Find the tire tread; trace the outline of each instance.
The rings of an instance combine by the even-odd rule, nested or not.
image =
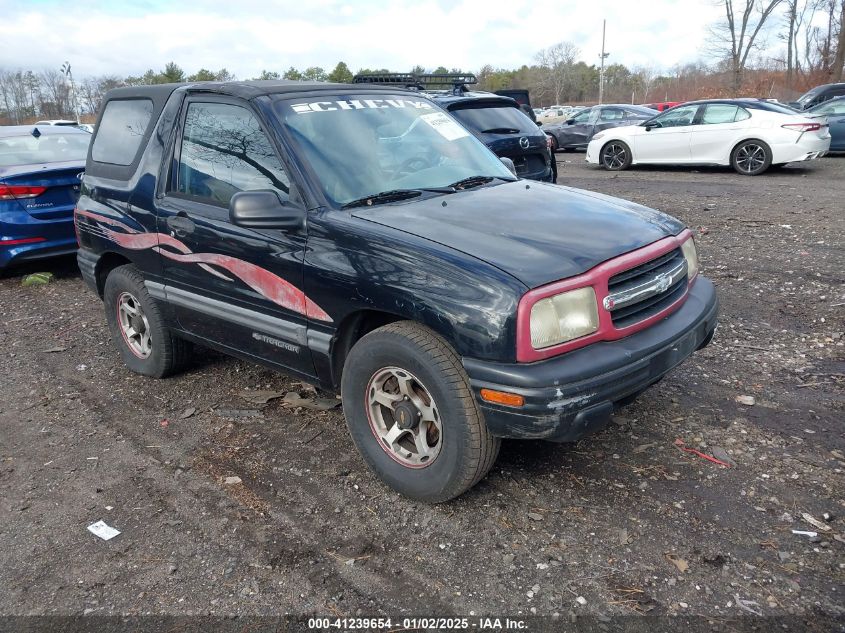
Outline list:
[[[434,370],[440,373],[446,383],[454,390],[456,398],[462,407],[468,423],[465,427],[468,435],[468,456],[461,464],[461,469],[450,488],[425,500],[435,503],[447,501],[456,497],[475,485],[488,473],[498,456],[501,440],[490,434],[469,384],[469,379],[458,356],[452,348],[443,338],[427,327],[413,321],[400,321],[386,325],[367,334],[359,343],[368,337],[388,335],[397,337],[410,342],[420,351],[430,358]],[[374,467],[373,463],[368,459],[369,466]]]
[[[187,365],[192,355],[193,346],[190,342],[176,336],[164,325],[165,321],[158,304],[149,293],[145,285],[143,275],[132,263],[114,268],[106,278],[106,287],[113,283],[120,283],[119,278],[123,277],[125,281],[124,285],[127,290],[131,290],[139,295],[139,299],[144,302],[148,320],[156,323],[163,331],[163,339],[158,343],[160,355],[156,365],[146,374],[158,378],[164,378],[178,372]],[[106,305],[106,311],[111,310],[111,306]]]

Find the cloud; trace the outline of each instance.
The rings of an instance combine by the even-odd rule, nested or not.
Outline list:
[[[700,57],[707,24],[721,15],[708,0],[653,0],[647,4],[604,0],[568,4],[559,0],[395,0],[391,2],[317,0],[268,3],[257,0],[207,0],[191,3],[175,3],[151,0],[144,2],[91,2],[74,5],[73,11],[55,0],[42,0],[16,4],[0,1],[4,18],[0,24],[0,66],[11,68],[56,68],[69,59],[77,76],[108,74],[140,74],[149,68],[160,69],[169,61],[175,61],[189,73],[202,67],[216,69],[224,67],[241,78],[253,77],[264,68],[281,72],[290,67],[322,66],[329,71],[341,59],[354,70],[363,67],[385,67],[404,71],[415,65],[457,67],[474,71],[488,63],[496,67],[513,68],[532,63],[536,51],[566,39],[581,47],[583,61],[598,64],[601,45],[601,21],[606,15],[608,62],[664,68]]]

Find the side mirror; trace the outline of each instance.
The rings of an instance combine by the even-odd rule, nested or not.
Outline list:
[[[500,157],[500,161],[504,164],[515,177],[517,177],[517,173],[515,165],[512,159],[505,157]]]
[[[658,128],[662,126],[659,122],[648,120],[649,121],[644,121],[641,125],[645,127],[647,132],[654,128]]]
[[[271,229],[296,229],[302,227],[307,213],[304,208],[289,201],[282,201],[276,191],[266,190],[237,192],[231,199],[229,206],[229,214],[230,222],[237,226],[248,228]]]
[[[573,118],[566,120],[566,124],[568,125],[572,125],[575,123],[575,119]]]

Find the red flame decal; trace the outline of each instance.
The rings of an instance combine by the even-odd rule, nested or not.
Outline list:
[[[117,232],[110,229],[104,229],[107,238],[130,250],[139,250],[152,249],[169,259],[183,263],[196,263],[208,272],[231,282],[229,277],[215,270],[212,266],[218,267],[228,271],[248,286],[272,302],[285,308],[317,320],[332,322],[331,317],[299,289],[282,278],[269,271],[251,263],[226,255],[210,253],[193,253],[185,244],[169,235],[160,233],[142,233],[116,220],[88,211],[77,209],[75,213],[107,225],[123,229],[124,233]],[[167,251],[161,246],[167,246],[178,252]]]

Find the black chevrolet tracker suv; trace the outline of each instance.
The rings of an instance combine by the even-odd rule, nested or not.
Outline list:
[[[605,426],[615,406],[629,401],[710,340],[717,322],[717,300],[712,283],[701,276],[692,235],[678,220],[640,205],[585,191],[517,179],[490,150],[432,102],[411,91],[373,86],[283,82],[240,82],[147,86],[112,90],[106,95],[90,149],[75,220],[80,244],[78,259],[84,279],[102,298],[113,339],[130,370],[160,378],[179,370],[195,342],[296,375],[325,389],[340,389],[350,434],[367,462],[390,487],[412,498],[438,503],[457,496],[479,481],[492,466],[502,437],[571,441]]]

